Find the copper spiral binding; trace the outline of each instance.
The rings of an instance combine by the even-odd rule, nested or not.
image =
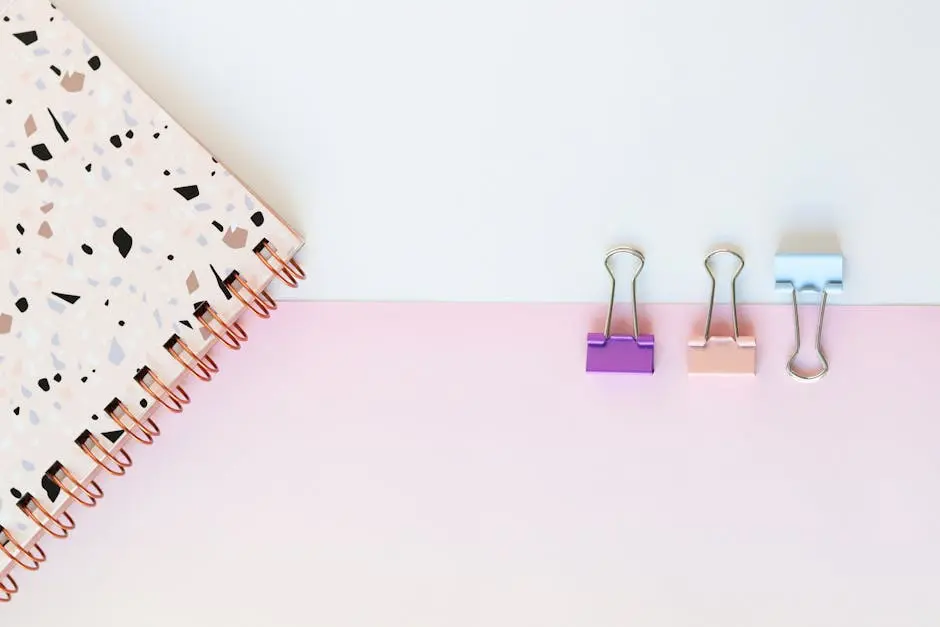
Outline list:
[[[80,482],[75,475],[59,462],[55,462],[45,475],[74,500],[80,504],[87,507],[93,507],[97,504],[97,500],[103,497],[103,492],[97,482],[92,481],[90,486],[94,488],[94,493]],[[80,492],[76,492],[71,488],[69,488],[59,476],[60,473],[79,489]]]
[[[236,298],[249,309],[258,316],[265,319],[270,317],[270,312],[277,309],[277,304],[266,290],[261,290],[260,294],[253,289],[241,276],[237,271],[233,271],[224,282],[225,285]],[[238,287],[243,288],[251,297],[250,301],[240,294]],[[234,285],[237,281],[238,286]]]
[[[199,379],[203,381],[210,381],[213,374],[217,373],[219,369],[215,361],[208,355],[200,357],[178,335],[174,334],[163,346],[177,362]],[[187,361],[183,358],[184,355],[188,356],[191,362]],[[176,352],[175,347],[181,348],[182,352]]]
[[[126,469],[132,466],[133,462],[130,456],[122,449],[119,454],[125,458],[122,460],[109,451],[90,431],[86,430],[75,441],[85,454],[101,468],[110,474],[116,476],[120,476],[126,474]],[[99,458],[88,445],[89,440],[93,443],[94,447],[102,452],[105,459]],[[110,465],[111,462],[115,465],[116,469]]]
[[[35,549],[38,553],[38,557],[18,542],[6,528],[0,525],[0,549],[7,557],[15,562],[26,570],[34,571],[39,569],[41,563],[46,561],[46,554],[38,544],[33,545]],[[28,556],[32,561],[32,563],[23,562],[20,558],[21,554]],[[6,544],[12,544],[17,550],[16,554],[11,553]]]
[[[146,365],[135,377],[136,382],[157,401],[170,411],[174,413],[182,413],[184,404],[189,404],[190,400],[189,396],[181,386],[176,386],[176,391],[172,390],[164,383],[160,377]],[[162,390],[162,394],[155,392],[151,386],[155,384]],[[167,401],[167,397],[173,403],[172,405]]]
[[[306,277],[306,273],[297,261],[293,259],[286,261],[279,256],[275,248],[271,245],[269,241],[265,238],[252,250],[267,268],[272,272],[287,285],[292,288],[298,287],[298,282]],[[272,266],[271,259],[277,261],[278,267]]]
[[[73,518],[66,511],[61,515],[65,518],[65,522],[56,517],[50,512],[32,495],[27,493],[17,504],[17,507],[35,523],[45,531],[54,537],[62,539],[67,538],[70,531],[75,528],[75,523]],[[35,510],[38,510],[45,517],[45,521],[41,520],[36,514]],[[49,526],[50,522],[56,523],[54,527]]]
[[[3,593],[0,597],[0,603],[5,603],[10,601],[13,595],[19,591],[19,586],[13,577],[8,574],[0,582],[0,593]]]
[[[194,315],[207,330],[230,349],[235,350],[239,350],[242,342],[247,340],[247,335],[244,330],[238,322],[234,322],[230,324],[224,322],[215,310],[207,302],[203,302],[196,310]],[[213,325],[214,321],[224,328],[224,334],[216,329]],[[210,319],[207,323],[206,319],[207,315]]]
[[[153,444],[155,436],[159,436],[161,432],[157,425],[149,418],[142,423],[127,407],[123,402],[116,398],[106,407],[105,411],[123,430],[143,444],[148,445]],[[130,426],[126,425],[122,418],[118,414],[119,411],[129,418],[134,424]],[[139,429],[143,434],[141,437],[133,428]]]
[[[113,452],[87,428],[74,442],[101,469],[114,476],[124,475],[134,462],[123,448]],[[66,538],[75,527],[75,521],[67,511],[56,516],[28,492],[17,503],[17,507],[43,531],[56,538]],[[86,507],[94,507],[104,492],[95,480],[85,485],[67,468],[57,460],[44,475],[74,501]],[[165,408],[179,414],[190,401],[188,393],[179,385],[172,389],[150,368],[145,366],[134,378],[138,385]],[[105,409],[106,414],[128,434],[142,444],[150,445],[161,431],[151,418],[139,419],[120,399],[116,398]],[[199,356],[179,335],[174,334],[163,346],[179,364],[200,380],[209,381],[219,369],[215,361],[208,355]],[[212,306],[205,302],[196,309],[194,316],[209,332],[229,348],[237,350],[248,335],[237,321],[226,323]],[[271,312],[277,309],[277,304],[267,291],[253,289],[237,271],[233,271],[223,283],[243,305],[261,318],[269,318]],[[297,260],[285,261],[267,239],[263,239],[253,251],[266,267],[290,287],[298,287],[298,281],[307,276]],[[7,529],[0,524],[0,551],[25,570],[36,571],[47,558],[40,545],[35,543],[28,549],[17,541]],[[16,580],[8,573],[0,579],[0,603],[8,603],[19,590]]]

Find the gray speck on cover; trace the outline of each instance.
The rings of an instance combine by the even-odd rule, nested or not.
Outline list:
[[[60,361],[56,358],[55,354],[51,354],[53,365],[56,370],[60,371],[65,369],[66,365],[65,363]]]
[[[157,327],[162,329],[162,320],[159,309],[155,309],[153,312],[154,319],[157,325]]]
[[[68,266],[73,266],[74,264],[74,259],[72,253],[68,253],[66,261]]]
[[[96,216],[95,215],[92,219],[95,226],[101,228],[99,227],[104,227],[106,224],[106,220],[100,217]]]
[[[201,234],[197,237],[197,242],[202,246],[206,246],[208,243],[205,237]]]
[[[122,278],[119,276],[115,276],[110,280],[109,284],[112,286],[119,286],[122,282]]]
[[[111,174],[108,168],[105,166],[106,167],[102,167],[102,177],[104,181],[109,181],[111,178]]]
[[[7,193],[11,194],[16,193],[19,188],[19,186],[11,182],[6,182],[3,188]]]
[[[63,121],[65,125],[70,125],[72,121],[74,121],[77,117],[75,113],[67,110],[62,115]]]
[[[125,110],[124,115],[125,122],[128,126],[133,127],[138,126],[138,121],[134,118]],[[130,101],[130,92],[125,93],[125,100]]]
[[[65,304],[61,300],[57,299],[49,298],[47,302],[50,308],[58,313],[64,312],[65,308]]]
[[[29,420],[31,424],[36,425],[38,425],[40,421],[38,416],[34,410],[30,410],[29,416]]]
[[[27,471],[31,471],[35,470],[35,467],[33,463],[27,460],[22,460],[22,467]]]
[[[35,85],[38,90],[42,91],[46,89],[46,86],[43,80],[41,78],[36,81]]]
[[[60,344],[60,339],[58,333],[56,333],[51,337],[51,342],[53,346],[59,346]]]
[[[125,357],[125,354],[121,346],[118,342],[116,338],[113,338],[110,346],[108,358],[111,363],[115,365],[120,365],[123,361]]]
[[[211,205],[208,203],[197,203],[194,207],[196,211],[206,211],[210,209],[211,209]]]
[[[32,392],[27,388],[25,386],[21,386],[21,393],[25,398],[29,398],[32,396]]]
[[[10,281],[9,286],[11,294],[15,297],[18,296],[19,292],[18,288],[16,286],[13,282],[14,281]]]
[[[94,144],[93,149],[96,154],[100,155],[104,154],[104,149],[99,146],[100,145]]]

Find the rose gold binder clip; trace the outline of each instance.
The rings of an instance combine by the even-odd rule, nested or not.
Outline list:
[[[756,375],[756,339],[751,336],[740,336],[736,307],[736,293],[735,284],[745,265],[743,257],[738,253],[728,249],[717,249],[705,256],[704,265],[711,281],[711,289],[709,306],[705,324],[704,336],[692,338],[689,342],[688,355],[688,374],[729,375]],[[711,329],[716,291],[716,278],[710,265],[711,258],[722,253],[733,255],[738,261],[738,266],[731,280],[731,298],[732,336],[712,336]]]

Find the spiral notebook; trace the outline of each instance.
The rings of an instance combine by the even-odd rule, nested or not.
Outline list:
[[[277,305],[264,289],[275,279],[294,287],[305,274],[294,258],[303,239],[194,139],[48,0],[0,1],[0,211],[0,407],[5,414],[0,424],[0,600],[9,600],[18,589],[16,571],[37,570],[46,558],[39,541],[67,537],[74,522],[67,510],[77,504],[92,507],[102,495],[97,474],[122,475],[133,462],[125,449],[131,443],[150,445],[160,433],[154,415],[182,411],[189,399],[182,382],[211,379],[218,367],[207,353],[218,341],[234,350],[247,338],[237,319],[247,312],[268,318]]]

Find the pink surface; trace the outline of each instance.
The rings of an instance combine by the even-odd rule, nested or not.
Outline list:
[[[940,422],[937,409],[940,342],[940,308],[829,308],[825,336],[832,373],[818,383],[795,383],[783,370],[793,341],[788,307],[741,307],[742,333],[757,336],[758,377],[690,378],[686,372],[687,340],[700,332],[703,307],[644,307],[643,331],[657,335],[655,376],[584,373],[585,333],[602,329],[604,306],[285,304],[271,321],[248,321],[249,341],[239,353],[217,353],[222,371],[212,384],[190,384],[193,403],[182,416],[161,416],[165,434],[151,449],[132,448],[136,466],[122,479],[102,479],[106,495],[97,510],[74,511],[79,527],[67,541],[45,540],[49,560],[38,573],[19,573],[22,593],[0,612],[2,625],[186,626],[536,626],[907,627],[940,625]]]
[[[756,342],[754,337],[713,336],[707,339],[703,336],[690,340],[686,358],[689,373],[707,375],[756,375]]]

